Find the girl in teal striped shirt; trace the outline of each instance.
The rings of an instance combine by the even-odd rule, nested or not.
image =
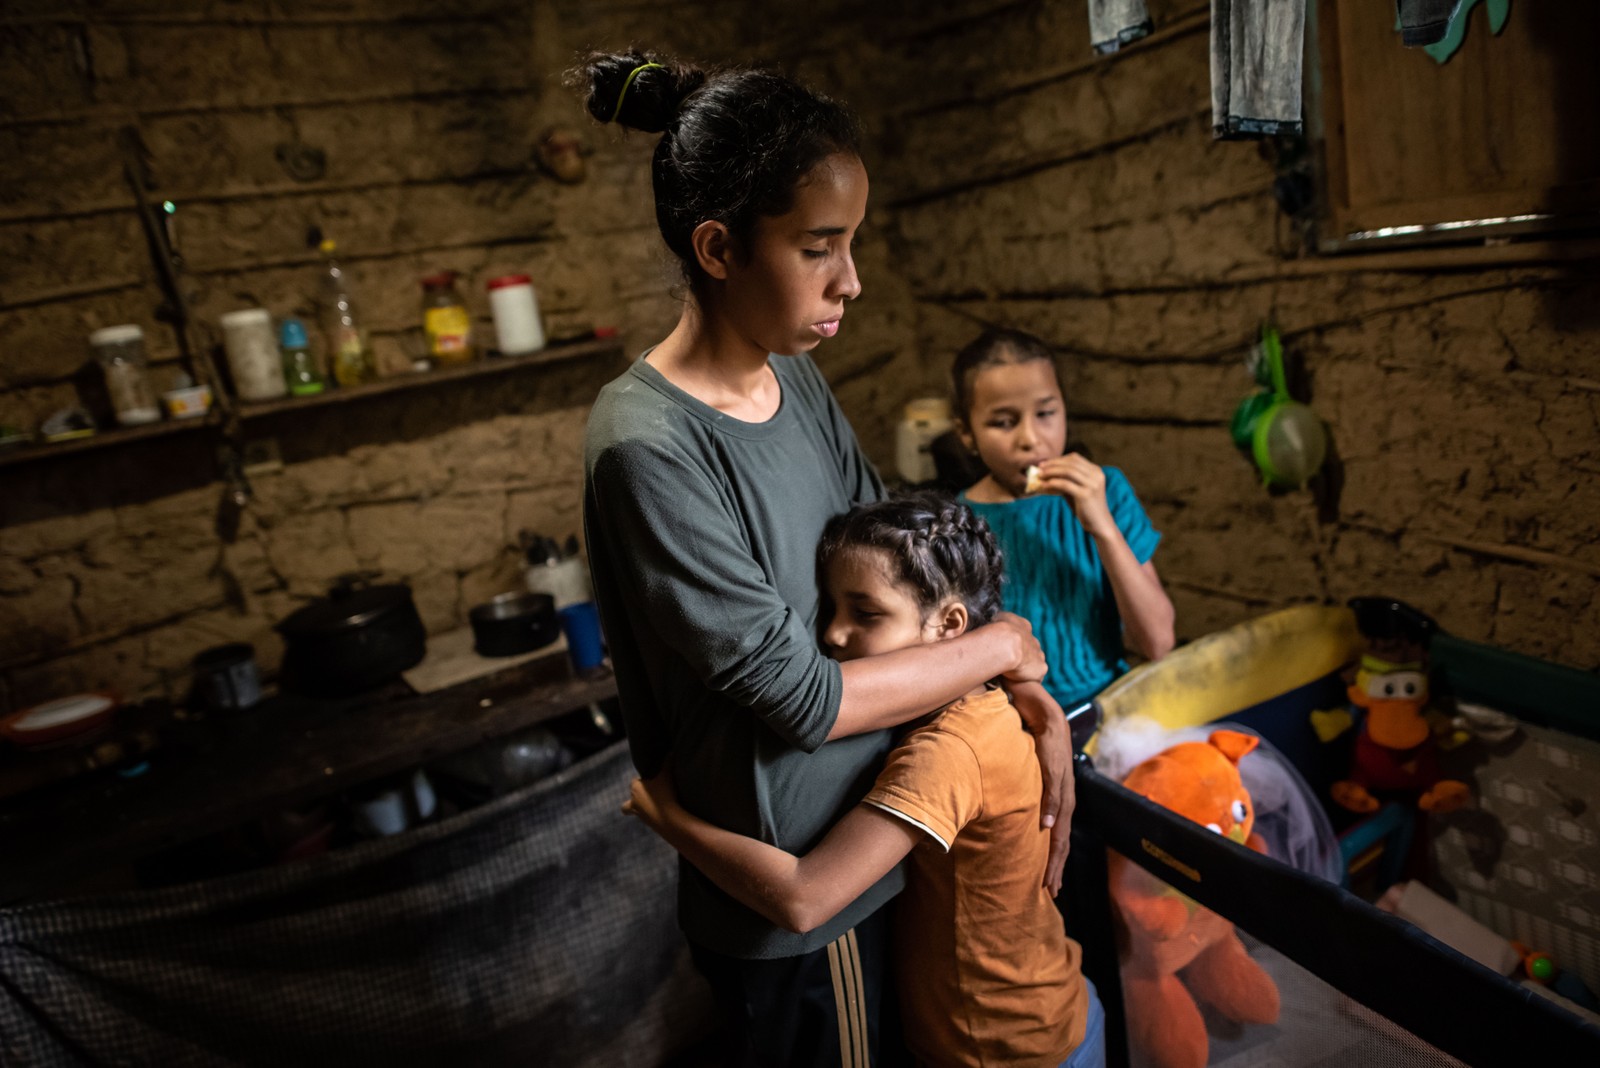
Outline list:
[[[1174,610],[1151,560],[1161,536],[1153,528],[1127,478],[1117,468],[1097,466],[1079,452],[1065,452],[1067,424],[1063,394],[1052,350],[1041,340],[1018,330],[989,330],[958,353],[953,370],[958,430],[967,446],[978,455],[990,472],[960,497],[990,524],[1003,549],[1005,560],[1004,608],[1030,620],[1050,666],[1043,684],[1066,710],[1089,699],[1126,669],[1125,649],[1154,660],[1168,652],[1174,644]]]

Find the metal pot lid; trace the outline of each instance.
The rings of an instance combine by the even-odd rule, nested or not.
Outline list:
[[[413,603],[411,590],[405,584],[390,584],[336,591],[328,597],[316,600],[297,610],[279,623],[275,629],[287,636],[306,634],[328,634],[360,628],[387,614],[410,607]]]

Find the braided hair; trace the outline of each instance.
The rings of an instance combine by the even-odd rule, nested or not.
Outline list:
[[[898,580],[915,592],[917,602],[925,614],[956,597],[965,605],[973,628],[991,621],[1001,607],[1002,551],[987,523],[961,502],[930,491],[918,491],[859,506],[829,521],[819,545],[819,566],[825,571],[837,555],[852,548],[875,548],[887,551],[893,562]]]
[[[747,240],[758,218],[782,215],[793,207],[796,190],[818,164],[835,154],[860,157],[858,122],[842,105],[775,72],[748,68],[706,70],[649,52],[632,50],[619,53],[593,53],[568,75],[568,82],[586,93],[585,106],[594,119],[661,136],[652,158],[652,181],[658,226],[667,246],[681,262],[691,285],[704,280],[690,240],[696,227],[707,220],[722,222],[738,240]]]

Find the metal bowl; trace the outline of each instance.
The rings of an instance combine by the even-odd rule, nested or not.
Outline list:
[[[475,640],[474,648],[481,656],[492,657],[520,655],[553,643],[560,634],[560,624],[552,597],[546,594],[515,591],[501,594],[470,610],[469,617]]]

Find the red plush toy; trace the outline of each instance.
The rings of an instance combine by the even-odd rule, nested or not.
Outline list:
[[[1109,864],[1112,896],[1127,932],[1122,974],[1131,1042],[1158,1068],[1203,1068],[1210,1054],[1207,1032],[1195,998],[1207,1002],[1228,1018],[1241,1023],[1268,1024],[1278,1020],[1279,992],[1271,977],[1248,956],[1231,923],[1114,853]],[[1178,744],[1132,768],[1122,785],[1229,839],[1264,852],[1260,837],[1252,835],[1255,810],[1240,778],[1236,763],[1258,745],[1258,738],[1228,729],[1211,732],[1208,741]]]

